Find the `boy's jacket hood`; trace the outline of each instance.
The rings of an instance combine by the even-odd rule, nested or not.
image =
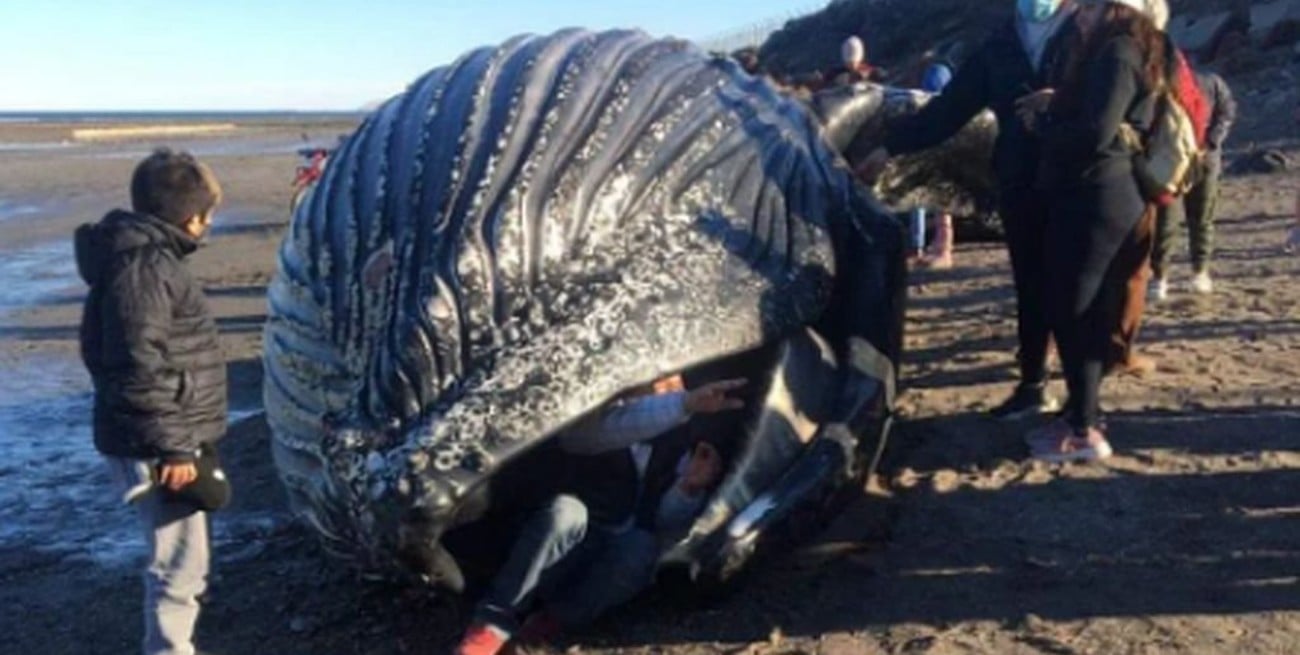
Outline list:
[[[123,210],[112,210],[97,223],[82,224],[74,233],[74,251],[78,272],[87,285],[94,286],[100,281],[109,262],[116,256],[124,252],[151,246],[167,249],[180,259],[198,249],[198,242],[176,226],[151,215],[130,212]]]

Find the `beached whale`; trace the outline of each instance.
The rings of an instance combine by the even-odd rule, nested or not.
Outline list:
[[[563,464],[551,437],[620,394],[671,372],[685,371],[688,382],[742,373],[752,378],[753,404],[739,420],[743,442],[724,482],[689,534],[664,557],[702,575],[729,576],[765,541],[827,506],[835,491],[873,467],[888,435],[895,371],[900,351],[905,270],[901,224],[854,181],[821,117],[725,59],[711,58],[686,41],[653,39],[640,32],[565,30],[546,37],[525,36],[473,52],[427,74],[375,111],[332,157],[314,193],[292,216],[271,287],[265,341],[265,402],[277,468],[296,509],[321,533],[328,547],[369,569],[409,572],[456,590],[474,553],[448,546],[458,534],[554,492]]]

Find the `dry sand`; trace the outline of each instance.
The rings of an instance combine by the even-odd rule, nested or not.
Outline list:
[[[768,556],[728,593],[691,600],[655,595],[626,609],[571,641],[583,653],[838,653],[1220,653],[1279,654],[1300,652],[1300,287],[1300,258],[1279,251],[1299,176],[1282,175],[1229,179],[1221,208],[1216,294],[1201,298],[1182,291],[1152,310],[1142,338],[1144,351],[1158,358],[1162,370],[1147,379],[1110,379],[1103,390],[1117,456],[1106,464],[1053,467],[1028,462],[1019,438],[1026,425],[997,424],[979,415],[1013,386],[1012,305],[1005,254],[993,244],[963,245],[955,271],[920,273],[912,281],[901,421],[879,483],[853,500],[826,531],[800,550]],[[320,553],[311,535],[291,521],[268,461],[265,425],[256,417],[238,424],[223,445],[236,489],[236,504],[215,517],[219,527],[255,513],[275,520],[224,540],[198,638],[202,647],[221,654],[443,653],[463,627],[465,605],[422,592],[364,582]],[[293,154],[208,157],[228,191],[221,229],[192,261],[220,316],[235,405],[250,408],[260,399],[258,355],[266,285],[287,214]],[[129,568],[95,566],[42,549],[5,543],[0,552],[0,653],[117,654],[135,651],[140,621],[138,574]],[[0,220],[0,246],[7,250],[68,235],[73,226],[125,201],[123,189],[133,158],[82,158],[36,154],[0,158],[0,187],[6,195],[54,207],[43,221]],[[0,316],[0,365],[35,352],[75,357],[77,293],[64,293]],[[1186,280],[1186,259],[1179,259],[1174,274]],[[132,520],[118,511],[103,521]]]

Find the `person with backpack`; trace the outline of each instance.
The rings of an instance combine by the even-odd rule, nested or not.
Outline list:
[[[1236,119],[1237,106],[1231,90],[1223,78],[1212,72],[1194,71],[1195,91],[1203,97],[1208,116],[1205,129],[1199,140],[1202,146],[1201,156],[1192,175],[1193,182],[1185,194],[1167,208],[1162,208],[1157,217],[1156,238],[1151,262],[1153,277],[1150,294],[1157,301],[1166,300],[1169,292],[1168,263],[1174,240],[1173,221],[1181,216],[1187,227],[1189,251],[1193,273],[1190,287],[1194,293],[1207,294],[1214,290],[1209,268],[1213,245],[1214,225],[1219,193],[1219,183],[1222,172],[1222,147]]]
[[[1016,0],[1014,17],[971,53],[939,96],[934,97],[922,110],[890,131],[882,147],[871,153],[857,169],[860,177],[874,180],[892,156],[918,152],[936,146],[957,134],[971,119],[986,109],[992,109],[999,127],[992,163],[998,186],[998,212],[1002,222],[1016,294],[1019,380],[1011,395],[988,411],[992,417],[1004,421],[1057,412],[1060,402],[1047,391],[1048,374],[1047,357],[1052,337],[1046,321],[1045,230],[1047,222],[1047,199],[1036,186],[1041,140],[1018,118],[1017,100],[1033,90],[1044,88],[1048,71],[1077,35],[1071,25],[1072,4],[1063,0]]]
[[[1105,372],[1144,376],[1157,370],[1153,358],[1137,354],[1135,345],[1148,297],[1152,274],[1150,262],[1158,241],[1158,217],[1172,206],[1176,208],[1195,183],[1207,138],[1211,111],[1186,56],[1166,32],[1164,37],[1166,75],[1158,93],[1169,102],[1157,105],[1157,119],[1150,131],[1142,134],[1133,129],[1123,129],[1122,135],[1135,154],[1139,181],[1148,197],[1156,205],[1156,211],[1144,216],[1135,235],[1136,247],[1128,252],[1133,261],[1124,267],[1134,270],[1123,293],[1122,310],[1111,336],[1111,353]],[[1148,11],[1156,26],[1163,32],[1168,21],[1169,11],[1165,0],[1148,0]]]
[[[1129,281],[1147,264],[1149,243],[1143,243],[1141,226],[1154,219],[1154,205],[1166,195],[1139,181],[1148,174],[1143,155],[1135,151],[1131,136],[1154,134],[1159,111],[1166,108],[1167,38],[1154,22],[1150,0],[1079,0],[1075,22],[1082,38],[1052,74],[1053,87],[1025,96],[1020,102],[1021,116],[1043,139],[1039,184],[1048,199],[1045,270],[1049,324],[1057,342],[1069,394],[1064,413],[1048,425],[1025,435],[1034,457],[1048,461],[1084,461],[1108,458],[1113,450],[1102,428],[1099,393],[1104,373],[1116,363],[1112,338],[1126,306]]]

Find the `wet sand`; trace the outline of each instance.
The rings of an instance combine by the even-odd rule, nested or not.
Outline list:
[[[1046,466],[1029,462],[1019,436],[1030,424],[998,424],[979,415],[1014,385],[1011,295],[1005,254],[993,244],[960,246],[954,271],[917,273],[912,282],[900,422],[881,476],[808,545],[761,560],[729,593],[685,599],[653,594],[571,640],[583,653],[841,653],[1294,653],[1300,643],[1300,307],[1300,258],[1279,251],[1300,175],[1231,178],[1221,204],[1215,295],[1200,298],[1178,288],[1169,302],[1153,307],[1141,342],[1162,368],[1150,378],[1109,380],[1103,392],[1117,456],[1103,465]],[[91,448],[85,413],[89,385],[75,358],[81,292],[67,248],[72,228],[125,201],[125,186],[134,158],[31,151],[0,158],[0,189],[6,202],[37,210],[0,221],[0,364],[5,372],[0,392],[0,624],[0,653],[115,654],[134,652],[141,620],[132,515],[113,504]],[[199,631],[199,647],[221,654],[444,653],[465,624],[464,602],[363,580],[320,552],[312,535],[292,521],[269,463],[265,423],[255,415],[236,424],[222,446],[237,491],[234,506],[214,516],[218,537],[216,572]],[[211,243],[192,259],[219,316],[235,409],[256,411],[260,398],[260,340],[267,283],[285,221],[295,156],[289,152],[238,154],[239,144],[298,139],[299,125],[207,143],[236,152],[209,157],[228,195]],[[21,134],[5,124],[0,141],[38,141],[48,126]],[[122,153],[148,144],[97,146],[91,154]],[[1189,278],[1184,256],[1174,261],[1175,285]]]

